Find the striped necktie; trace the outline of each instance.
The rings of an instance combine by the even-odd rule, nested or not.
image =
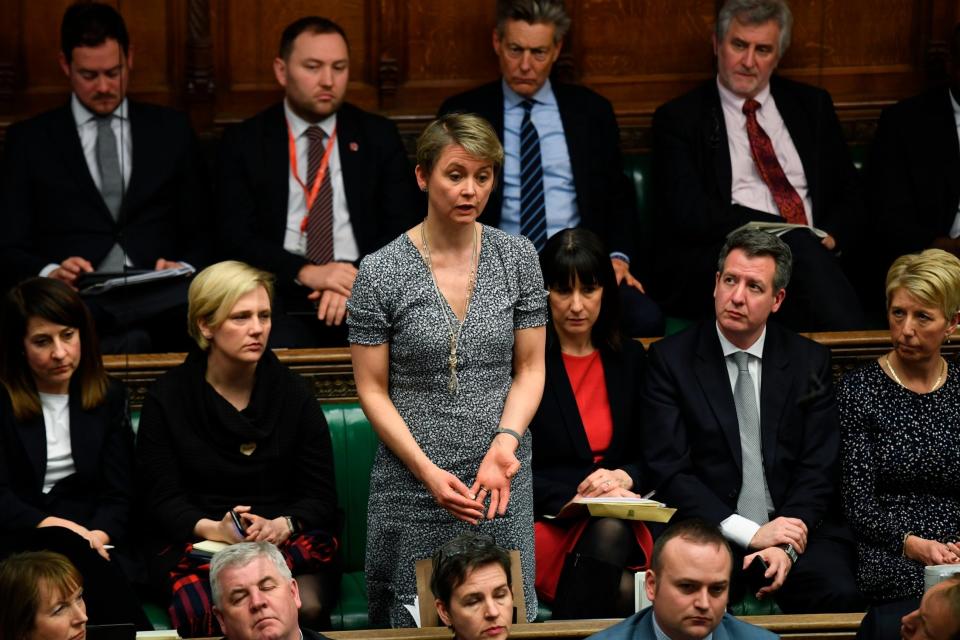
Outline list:
[[[522,104],[524,111],[520,135],[520,167],[521,183],[520,224],[521,234],[529,238],[538,252],[542,250],[547,238],[547,230],[540,143],[538,134],[531,118],[532,100],[525,100]]]
[[[306,258],[316,264],[326,264],[334,260],[333,233],[333,199],[329,163],[322,182],[308,215],[307,228],[307,243]],[[309,126],[306,131],[309,143],[308,150],[308,180],[311,180],[311,189],[324,154],[327,135],[319,126]]]

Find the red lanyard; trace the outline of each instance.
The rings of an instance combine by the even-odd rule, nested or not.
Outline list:
[[[296,144],[288,121],[287,123],[288,135],[288,145],[290,165],[293,176],[304,192],[306,208],[306,214],[301,221],[300,230],[303,234],[306,230],[309,213],[318,194],[319,187],[323,180],[327,171],[336,136],[336,126],[331,134],[327,143],[311,189],[307,188],[306,184],[299,178],[298,171]]]

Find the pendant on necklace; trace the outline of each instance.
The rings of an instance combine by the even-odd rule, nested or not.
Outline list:
[[[448,383],[448,390],[450,394],[454,395],[458,394],[459,385],[457,373],[457,335],[455,334],[450,336],[450,352],[448,358],[448,366],[450,373],[450,377]]]
[[[257,447],[257,442],[248,442],[240,444],[240,452],[245,456],[249,456],[253,454]]]

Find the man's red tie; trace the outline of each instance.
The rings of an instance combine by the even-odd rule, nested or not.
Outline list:
[[[746,116],[746,126],[752,155],[759,174],[768,187],[783,218],[788,222],[794,224],[806,225],[807,221],[802,200],[795,189],[788,180],[778,160],[770,138],[757,121],[756,112],[762,106],[756,100],[747,99],[741,109]]]

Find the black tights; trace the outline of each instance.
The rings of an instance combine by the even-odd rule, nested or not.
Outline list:
[[[339,590],[339,572],[330,570],[322,571],[312,574],[304,574],[296,577],[302,604],[299,611],[299,621],[301,626],[314,630],[323,631],[331,629],[331,612],[336,602]]]
[[[637,544],[631,522],[613,518],[595,518],[590,521],[573,550],[567,557],[558,584],[553,617],[560,619],[624,617],[634,612],[634,574],[625,567],[644,563],[643,552]]]

